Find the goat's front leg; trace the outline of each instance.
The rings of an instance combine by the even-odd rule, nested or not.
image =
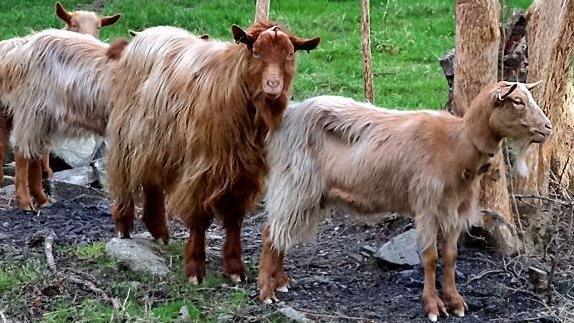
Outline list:
[[[168,244],[169,240],[169,232],[165,207],[165,195],[163,190],[160,186],[151,184],[153,185],[144,185],[143,189],[144,193],[144,202],[142,220],[148,229],[151,235],[155,238],[158,243]]]
[[[28,184],[29,160],[20,153],[16,151],[15,154],[15,163],[16,171],[15,176],[16,196],[18,205],[21,209],[25,210],[30,211],[34,210],[33,202],[28,189]]]
[[[224,268],[225,272],[233,282],[237,283],[246,280],[245,273],[245,269],[242,258],[241,233],[243,218],[243,214],[236,213],[224,214],[224,225],[226,234],[223,251],[224,261]]]
[[[187,243],[184,257],[186,274],[188,281],[195,285],[202,283],[205,273],[206,250],[205,239],[205,233],[211,222],[213,217],[212,214],[205,212],[194,214],[195,217],[188,226],[190,229],[190,236]]]
[[[125,197],[119,198],[114,204],[112,210],[112,217],[114,220],[117,233],[119,238],[125,239],[130,238],[130,233],[133,229],[135,213],[135,209],[133,196],[130,195]]]
[[[436,238],[432,245],[427,247],[422,254],[424,270],[424,285],[422,299],[425,313],[431,321],[436,322],[441,312],[448,316],[444,302],[440,298],[436,289],[436,271],[438,256]]]
[[[30,159],[28,165],[28,184],[30,193],[33,197],[38,207],[44,207],[50,205],[50,200],[44,192],[42,184],[42,159]]]
[[[444,262],[444,267],[442,280],[443,298],[446,304],[447,309],[451,311],[456,315],[460,317],[464,317],[465,311],[469,309],[463,298],[459,293],[457,289],[455,280],[456,270],[457,246],[458,234],[454,234],[444,239],[443,250],[442,254]]]

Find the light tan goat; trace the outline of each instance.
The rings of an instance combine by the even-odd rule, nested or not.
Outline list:
[[[258,282],[262,289],[260,296],[263,301],[270,302],[275,299],[274,290],[286,290],[288,279],[283,270],[284,251],[305,238],[313,235],[316,227],[327,215],[331,207],[343,207],[359,213],[368,214],[389,211],[414,215],[420,240],[425,276],[423,295],[424,310],[431,320],[436,321],[441,312],[452,311],[459,316],[463,316],[467,307],[455,285],[455,266],[458,236],[470,227],[476,218],[477,196],[481,175],[488,169],[491,158],[498,152],[503,138],[513,138],[520,144],[519,160],[530,142],[542,143],[551,133],[551,124],[529,92],[531,85],[501,82],[485,87],[474,100],[464,119],[452,116],[446,112],[430,111],[405,112],[382,109],[346,98],[325,96],[310,99],[302,103],[293,105],[286,110],[283,123],[267,145],[270,171],[265,206],[269,220],[262,233],[263,245]],[[438,242],[442,242],[444,264],[442,300],[437,292],[435,282]]]
[[[83,34],[99,37],[101,27],[112,25],[120,19],[121,15],[117,14],[112,16],[100,17],[95,12],[81,11],[68,12],[60,2],[56,2],[56,15],[67,24],[65,29]],[[28,188],[41,186],[41,177],[37,177],[29,173],[29,161],[20,154],[15,154],[16,168],[16,190],[17,200],[20,208],[27,210],[34,210],[34,205]],[[11,117],[6,108],[0,106],[0,165],[4,164],[5,153],[8,146],[8,139],[12,130],[12,122]],[[22,43],[22,38],[13,38],[0,43],[0,57],[2,57],[2,53],[12,50],[17,45]],[[41,171],[44,178],[48,178],[52,176],[52,171],[49,165],[49,153],[47,152],[42,156],[41,165]],[[48,204],[48,201],[40,200],[36,201],[40,207]],[[3,185],[3,169],[0,167],[0,185]],[[34,184],[31,180],[37,181]]]
[[[26,37],[0,42],[0,104],[4,107],[5,117],[12,117],[14,146],[18,166],[30,182],[29,188],[24,185],[29,181],[17,181],[17,194],[20,207],[32,206],[32,200],[20,200],[21,195],[29,198],[28,189],[38,205],[42,206],[49,202],[42,189],[41,180],[41,156],[45,155],[53,141],[66,137],[77,137],[89,134],[104,135],[109,110],[109,92],[113,82],[112,71],[113,62],[108,56],[109,45],[102,42],[91,36],[63,30],[46,30]],[[126,44],[121,42],[120,47]]]

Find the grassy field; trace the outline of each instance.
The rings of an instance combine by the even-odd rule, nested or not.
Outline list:
[[[443,106],[447,93],[447,86],[437,59],[454,46],[454,1],[446,0],[372,0],[371,7],[373,60],[375,76],[375,101],[379,106],[406,108],[439,108]],[[297,34],[304,37],[319,36],[323,38],[319,50],[309,54],[301,52],[297,79],[294,88],[294,95],[297,100],[320,94],[336,94],[362,99],[363,93],[360,29],[360,8],[358,0],[272,0],[271,18],[286,25]],[[105,14],[121,12],[124,16],[118,25],[103,30],[102,37],[106,40],[125,35],[128,29],[140,30],[149,26],[170,25],[182,27],[198,33],[208,33],[220,39],[231,39],[230,26],[234,23],[245,27],[252,21],[255,0],[105,0],[64,0],[64,4],[68,8],[94,9]],[[1,0],[0,5],[0,38],[7,38],[50,27],[61,27],[62,23],[54,15],[53,3],[48,0]],[[526,8],[531,0],[505,0],[506,12],[513,8]]]

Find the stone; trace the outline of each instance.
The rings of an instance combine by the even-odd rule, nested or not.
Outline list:
[[[157,251],[159,247],[152,239],[136,237],[132,239],[126,239],[114,238],[107,243],[105,249],[107,254],[125,265],[130,269],[138,272],[150,274],[154,276],[164,277],[170,273],[169,267],[168,267],[164,258],[158,255]]]
[[[381,266],[386,267],[411,267],[420,264],[420,258],[418,250],[418,234],[414,228],[396,236],[386,243],[376,252],[375,256]]]
[[[84,166],[61,171],[57,172],[53,174],[53,180],[55,181],[84,186],[90,186],[98,180],[91,166]]]
[[[56,146],[51,152],[53,156],[62,160],[66,164],[72,168],[81,167],[90,165],[102,143],[102,139],[98,138],[95,136],[89,136],[89,137],[73,139],[68,139],[64,140],[58,144]]]
[[[91,164],[98,182],[103,189],[107,191],[107,174],[106,159],[107,158],[103,157],[95,160]]]
[[[299,323],[303,323],[314,322],[306,317],[304,313],[298,311],[291,307],[283,307],[279,309],[280,313],[290,320]]]

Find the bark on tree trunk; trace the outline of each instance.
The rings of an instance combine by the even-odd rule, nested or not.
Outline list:
[[[550,183],[554,176],[561,188],[571,188],[574,183],[574,161],[571,156],[574,152],[573,148],[574,140],[574,89],[572,85],[572,72],[570,68],[574,51],[574,0],[536,0],[528,10],[528,39],[529,55],[528,82],[534,82],[542,79],[542,84],[533,90],[533,96],[552,122],[554,134],[544,145],[535,145],[529,149],[527,163],[530,170],[529,178],[515,178],[516,189],[521,193],[546,195],[549,191]],[[528,215],[528,224],[526,235],[527,242],[531,247],[535,246],[541,234],[549,225],[540,214],[533,213]]]
[[[500,38],[499,22],[500,18],[500,5],[498,0],[456,0],[456,46],[453,109],[455,115],[462,116],[472,100],[484,86],[497,82],[498,72],[498,58]],[[494,158],[491,169],[484,175],[481,185],[480,204],[481,209],[494,212],[506,219],[507,223],[513,223],[504,164],[502,153],[498,153]],[[494,221],[489,217],[485,217],[485,225],[494,234],[502,252],[511,252],[516,246],[516,238],[508,226],[503,224],[504,221]]]
[[[255,22],[262,20],[269,20],[270,2],[272,0],[257,0],[256,5],[256,11],[254,21]]]

